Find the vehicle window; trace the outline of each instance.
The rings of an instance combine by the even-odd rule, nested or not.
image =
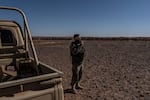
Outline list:
[[[11,31],[9,30],[0,30],[0,34],[2,46],[7,46],[12,45],[14,41],[13,42],[14,38],[13,40],[13,35]]]

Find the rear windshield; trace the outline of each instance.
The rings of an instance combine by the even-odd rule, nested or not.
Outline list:
[[[9,30],[0,30],[0,34],[1,42],[2,46],[10,46],[14,44],[14,40],[12,32]]]

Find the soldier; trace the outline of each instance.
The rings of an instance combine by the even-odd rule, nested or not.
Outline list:
[[[76,89],[83,89],[82,85],[81,87],[79,83],[81,79],[82,75],[83,65],[83,61],[85,53],[85,47],[84,49],[83,44],[79,35],[80,34],[74,34],[74,38],[73,36],[74,41],[71,42],[70,48],[70,52],[72,60],[72,79],[71,81],[72,91],[75,95],[77,93]]]

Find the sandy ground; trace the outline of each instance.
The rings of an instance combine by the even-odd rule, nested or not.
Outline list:
[[[112,41],[106,41],[92,40],[94,41],[87,40],[89,41],[84,41],[84,43],[86,50],[86,56],[84,64],[84,72],[81,84],[86,88],[78,91],[78,94],[65,93],[65,100],[150,100],[150,41]],[[39,59],[45,63],[53,67],[58,69],[64,73],[63,80],[63,84],[64,90],[66,90],[70,88],[71,73],[71,63],[69,53],[69,47],[70,41],[68,40],[47,40],[43,41],[35,41],[35,46],[38,54]]]

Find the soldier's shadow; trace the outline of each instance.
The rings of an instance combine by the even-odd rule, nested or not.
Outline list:
[[[68,93],[72,93],[72,89],[65,89],[64,92],[64,94]]]

